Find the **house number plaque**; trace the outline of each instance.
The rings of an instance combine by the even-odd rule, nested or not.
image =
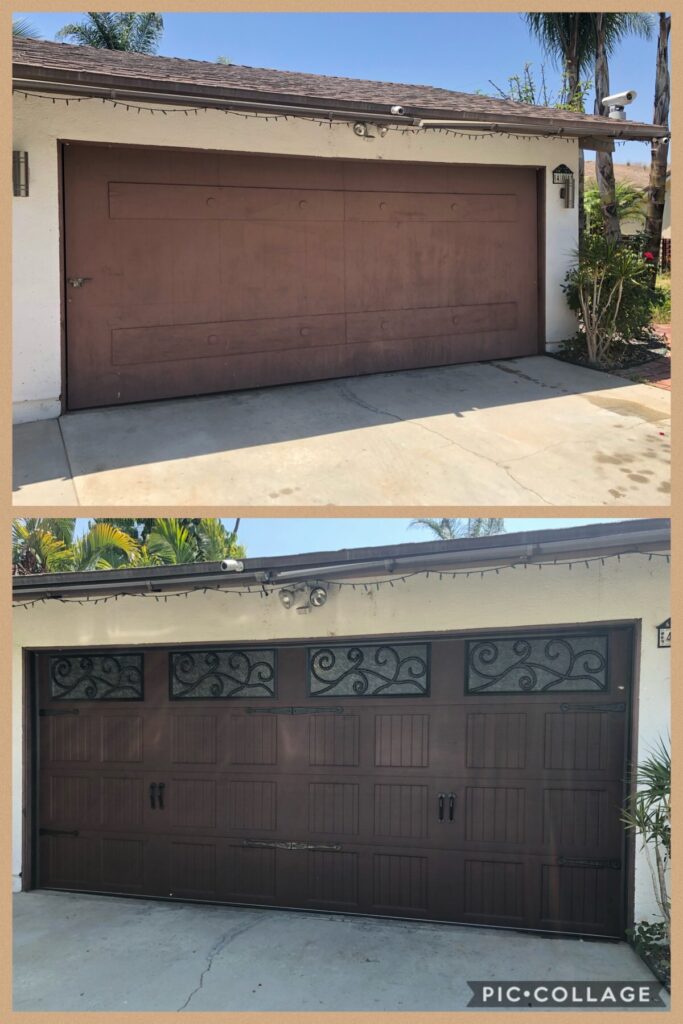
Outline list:
[[[670,648],[671,644],[671,619],[669,618],[657,626],[657,644],[658,648]]]

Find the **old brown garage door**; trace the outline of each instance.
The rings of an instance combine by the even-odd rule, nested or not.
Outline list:
[[[530,168],[434,165],[293,158],[68,143],[64,147],[65,239],[68,406],[72,409],[416,367],[526,355],[538,352],[538,269],[536,169]]]
[[[624,929],[624,835],[620,823],[630,691],[630,630],[614,629],[451,639],[342,643],[329,646],[63,652],[39,656],[38,885],[64,889],[343,911],[615,936]]]

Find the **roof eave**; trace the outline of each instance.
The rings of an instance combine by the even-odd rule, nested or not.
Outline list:
[[[29,91],[41,88],[51,91],[78,92],[96,96],[143,98],[157,97],[159,102],[171,100],[176,103],[191,105],[213,103],[227,108],[232,103],[240,106],[285,108],[292,112],[312,111],[323,117],[345,115],[351,119],[360,116],[374,117],[400,124],[410,125],[415,120],[460,120],[469,124],[480,122],[498,130],[519,128],[520,123],[531,132],[578,138],[588,135],[635,141],[645,141],[669,135],[669,130],[662,126],[611,121],[607,118],[589,118],[563,119],[551,125],[548,118],[528,114],[523,110],[514,114],[490,114],[450,108],[441,109],[412,106],[407,116],[392,115],[385,104],[260,91],[201,85],[120,75],[111,75],[31,65],[14,62],[13,79],[16,88],[23,88]]]
[[[283,583],[298,580],[399,574],[403,572],[445,569],[454,565],[475,567],[493,563],[530,564],[550,558],[581,558],[637,551],[668,551],[670,547],[670,523],[666,520],[648,520],[577,528],[537,531],[448,542],[429,542],[244,560],[244,571],[240,573],[223,573],[219,563],[185,566],[168,566],[101,572],[48,574],[13,578],[14,598],[32,599],[70,594],[151,592],[162,593],[167,589],[188,590],[219,585],[223,587]]]

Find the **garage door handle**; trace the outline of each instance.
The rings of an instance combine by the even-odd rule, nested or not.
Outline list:
[[[158,783],[158,799],[159,809],[162,810],[164,809],[164,803],[163,801],[165,785],[164,783]]]
[[[157,786],[156,783],[150,783],[150,801],[151,809],[156,809],[156,801],[155,803],[156,795],[156,790]]]
[[[456,797],[454,793],[449,793],[449,821],[453,823],[454,817]]]
[[[438,819],[441,823],[444,819],[445,797],[444,792],[443,793],[438,794]]]

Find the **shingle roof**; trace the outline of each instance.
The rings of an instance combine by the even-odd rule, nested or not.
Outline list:
[[[15,78],[34,81],[91,84],[97,80],[115,87],[132,82],[162,91],[244,98],[251,97],[272,102],[300,104],[307,103],[324,109],[326,104],[388,114],[392,105],[400,105],[415,117],[446,116],[490,121],[536,123],[565,129],[569,135],[578,132],[617,135],[622,131],[631,138],[640,128],[640,137],[650,138],[663,130],[630,122],[619,123],[600,117],[518,103],[507,100],[427,86],[363,80],[157,56],[17,38],[13,40]]]

